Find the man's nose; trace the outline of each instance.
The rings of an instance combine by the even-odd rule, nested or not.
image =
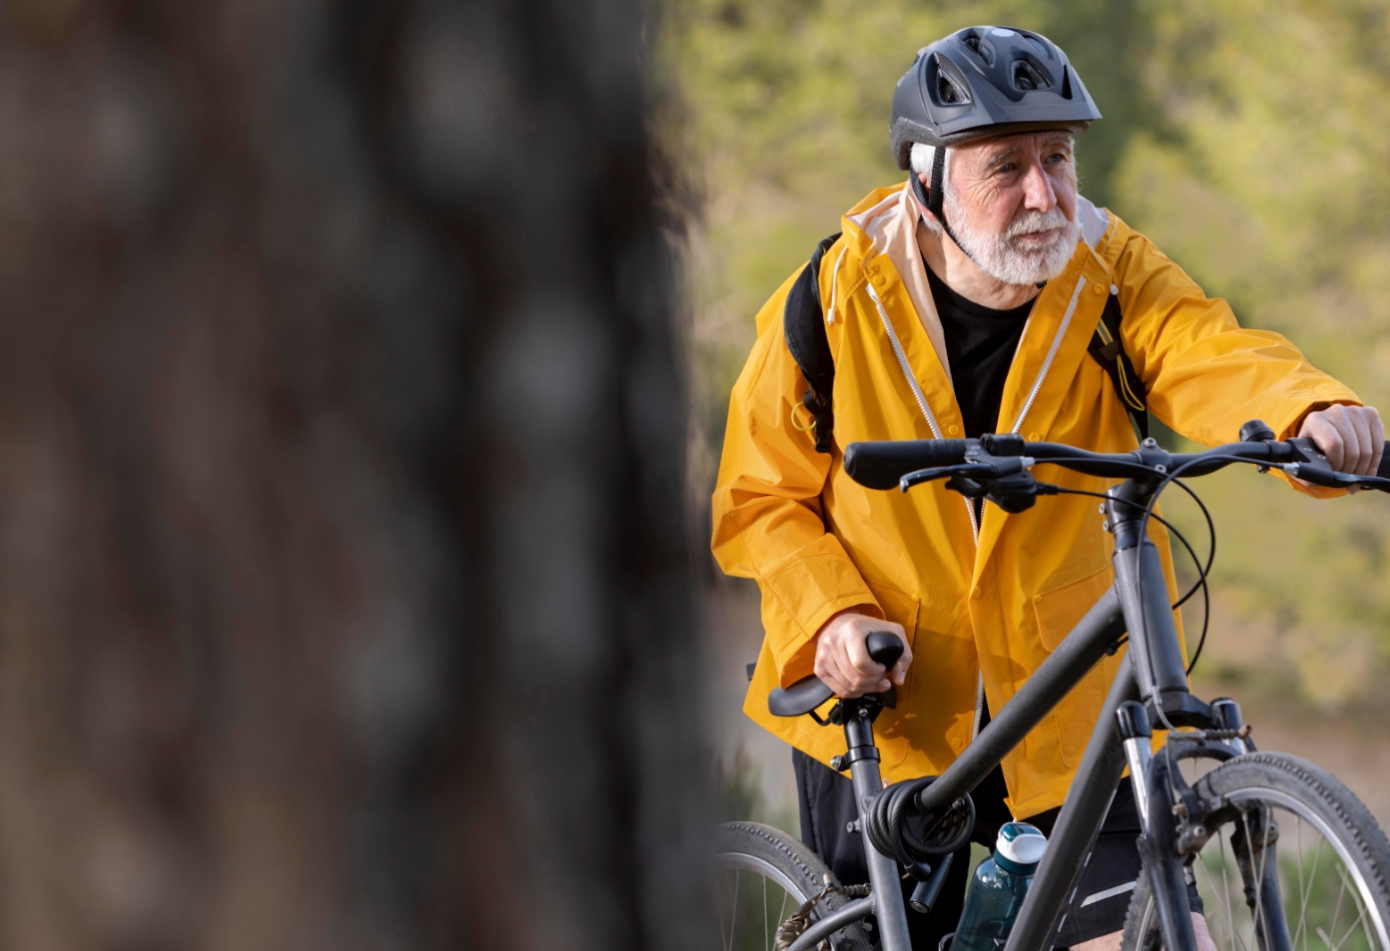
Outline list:
[[[1057,197],[1049,177],[1043,170],[1039,163],[1033,162],[1029,167],[1023,179],[1024,195],[1024,207],[1031,211],[1047,212],[1057,205]]]

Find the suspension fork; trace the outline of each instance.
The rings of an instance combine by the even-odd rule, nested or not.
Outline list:
[[[851,776],[859,813],[859,827],[867,862],[882,951],[912,951],[897,861],[893,856],[883,854],[876,849],[865,832],[868,812],[875,798],[883,792],[883,784],[879,767],[880,756],[874,740],[872,723],[876,712],[876,705],[866,701],[844,701],[846,706],[844,728],[848,751],[846,757],[851,770]]]

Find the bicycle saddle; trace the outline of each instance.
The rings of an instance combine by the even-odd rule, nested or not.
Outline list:
[[[776,717],[793,717],[809,714],[834,696],[834,691],[818,677],[813,674],[784,689],[776,687],[768,697],[768,710]],[[902,655],[905,646],[900,638],[891,632],[877,631],[869,634],[866,643],[867,650],[872,659],[889,670]]]

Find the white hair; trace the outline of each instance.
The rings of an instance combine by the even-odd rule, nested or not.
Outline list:
[[[1073,255],[1081,230],[1078,222],[1069,220],[1058,205],[1047,212],[1020,211],[1002,233],[982,234],[973,227],[951,184],[950,171],[952,150],[947,148],[943,161],[942,190],[942,209],[960,246],[979,268],[1002,282],[1017,285],[1033,284],[1053,279],[1063,271]],[[936,152],[936,147],[914,142],[909,155],[913,175],[931,174]],[[1056,241],[1044,248],[1018,248],[1015,243],[1025,234],[1056,229],[1059,233]],[[923,213],[922,219],[929,229],[939,234],[943,231],[935,216]]]

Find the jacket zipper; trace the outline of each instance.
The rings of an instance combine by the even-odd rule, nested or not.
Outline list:
[[[1050,369],[1076,309],[1080,294],[1088,279],[1084,275],[1079,278],[1063,320],[1053,340],[1037,379],[1026,401],[1024,406],[1010,432],[1015,435],[1019,432],[1026,417],[1036,399]]]
[[[883,305],[872,284],[867,282],[865,286],[876,307],[900,367],[935,438],[942,439],[943,435],[911,370],[904,351]],[[1052,342],[1036,381],[1011,431],[1017,434],[1039,393],[1067,331],[1087,279],[1083,275],[1078,280],[1062,322]],[[976,706],[972,727],[971,742],[977,738],[981,727],[985,698],[982,670],[978,676]],[[974,509],[969,499],[965,499],[974,541],[978,546],[978,529]]]
[[[936,440],[944,438],[941,430],[910,367],[903,348],[880,299],[871,282],[864,284],[876,307],[900,367],[929,426]],[[972,500],[963,498],[969,516],[973,541],[978,546],[978,527]]]

